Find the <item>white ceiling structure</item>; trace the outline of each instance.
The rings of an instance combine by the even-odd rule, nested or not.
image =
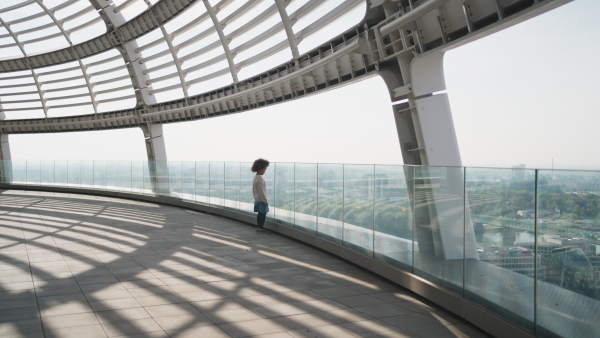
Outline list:
[[[448,48],[511,24],[515,16],[521,20],[537,8],[558,6],[567,0],[195,0],[1,0],[0,8],[0,134],[58,132],[136,127],[142,124],[158,124],[198,119],[239,112],[296,98],[371,75],[386,67],[398,67],[398,60],[411,58],[437,48]],[[400,88],[391,88],[394,98],[405,98],[408,92]],[[358,25],[351,19],[365,17]],[[339,35],[339,25],[346,31]],[[350,21],[355,27],[344,27]]]

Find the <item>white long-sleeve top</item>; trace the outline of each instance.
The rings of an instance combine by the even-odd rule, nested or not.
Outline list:
[[[262,175],[255,175],[254,179],[253,180],[253,194],[255,201],[260,202],[268,203],[267,196],[267,192],[265,180],[263,179]]]

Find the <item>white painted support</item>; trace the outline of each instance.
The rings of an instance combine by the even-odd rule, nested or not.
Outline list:
[[[169,174],[167,162],[167,156],[163,132],[162,124],[145,124],[147,125],[140,125],[144,135],[149,163],[149,173],[153,191],[160,195],[169,195]]]
[[[125,19],[121,12],[117,10],[117,7],[112,0],[91,0],[98,3],[102,7],[105,14],[107,15],[111,22],[115,27],[119,27],[126,23]]]
[[[11,155],[9,143],[9,134],[0,134],[0,182],[4,183],[8,183],[12,182],[12,174]],[[3,120],[5,117],[4,113],[0,113],[0,120]]]
[[[444,51],[441,50],[415,57],[411,63],[411,76],[414,105],[414,118],[417,122],[415,126],[419,140],[419,149],[424,165],[443,167],[431,169],[436,172],[436,183],[431,185],[430,190],[432,203],[428,206],[431,217],[428,224],[420,225],[432,228],[436,256],[443,257],[447,259],[478,258],[476,240],[463,185],[464,175],[457,139],[447,94],[432,94],[446,89],[443,71],[443,61]]]
[[[9,161],[12,159],[10,150],[8,134],[0,134],[0,148],[1,146],[0,153],[0,160]]]
[[[443,61],[444,51],[438,51],[415,57],[411,64],[411,74],[412,88],[421,137],[419,147],[424,154],[426,162],[422,165],[439,166],[462,166],[458,145],[447,94],[441,94],[433,96],[433,93],[442,91],[446,89],[443,71]]]
[[[154,151],[153,150],[154,157],[154,161],[162,161],[167,162],[167,156],[164,138],[163,133],[163,124],[154,124],[149,127],[150,135],[150,142]]]
[[[231,51],[229,47],[229,40],[225,36],[223,30],[223,25],[219,21],[216,15],[217,13],[211,5],[208,0],[203,0],[203,1],[212,21],[220,39],[228,62],[234,84],[238,82],[238,78],[237,76],[238,70],[235,65],[233,59],[235,55]]]
[[[423,3],[414,9],[410,11],[391,22],[381,27],[380,32],[381,36],[386,35],[393,31],[393,30],[400,29],[413,22],[424,15],[436,8],[441,6],[449,0],[430,0]]]
[[[157,103],[156,97],[151,94],[152,87],[147,83],[150,81],[150,77],[147,74],[147,68],[143,60],[139,51],[137,42],[134,40],[125,43],[125,48],[129,58],[131,60],[130,64],[133,69],[140,87],[139,86],[139,91],[142,93],[142,97],[145,104],[150,105]]]
[[[160,28],[168,47],[170,52],[173,59],[173,62],[177,70],[178,75],[181,83],[181,87],[183,91],[185,99],[188,97],[188,85],[185,81],[185,76],[188,74],[182,70],[182,61],[178,57],[176,48],[174,48],[173,43],[172,37],[168,34],[164,26],[160,24]]]
[[[95,99],[96,95],[93,90],[93,85],[91,84],[89,75],[87,73],[87,67],[82,63],[81,59],[77,53],[73,53],[78,62],[88,89],[89,94],[92,105],[94,109],[94,113],[98,113],[98,104]],[[43,0],[35,0],[38,4],[47,14],[54,22],[61,32],[71,47],[73,43],[70,37],[70,32],[66,31],[63,26],[63,21],[59,21],[55,16],[53,12],[51,11],[44,5]],[[44,100],[41,101],[44,103]]]
[[[37,76],[33,69],[30,69],[31,75],[34,80],[40,100],[44,114],[47,118],[48,108],[46,104],[46,101],[43,96],[44,92],[42,89]],[[7,30],[9,34],[15,41],[22,53],[26,56],[26,53],[23,44],[19,40],[17,35],[13,31],[7,23],[0,17],[0,24]],[[6,115],[2,112],[2,117],[0,117],[0,120],[4,120]]]
[[[289,17],[286,11],[286,7],[291,2],[284,0],[275,0],[275,2],[282,20],[288,39],[290,48],[292,52],[293,57],[296,61],[299,57],[298,45],[298,41],[296,38],[292,27],[294,23]]]

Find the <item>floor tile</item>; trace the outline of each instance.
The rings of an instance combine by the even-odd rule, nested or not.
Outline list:
[[[106,333],[100,325],[96,324],[97,325],[90,325],[82,326],[70,327],[55,329],[45,329],[44,332],[46,338],[96,338],[100,338],[107,337]]]
[[[229,323],[258,319],[261,319],[261,316],[250,310],[241,308],[242,309],[236,309],[220,311],[215,311],[207,312],[206,316],[216,324]]]
[[[109,322],[105,322],[101,324],[108,337],[127,336],[149,332],[161,331],[161,327],[151,318],[146,318],[142,319],[130,320],[125,321]]]
[[[324,337],[347,338],[356,338],[357,336],[352,334],[345,330],[339,327],[335,326],[323,326],[309,329],[305,329],[292,331],[287,331],[291,336],[298,338],[310,338]]]
[[[272,333],[284,331],[281,327],[278,326],[272,321],[264,319],[256,319],[258,320],[253,320],[219,325],[223,330],[233,337],[239,337],[252,336]]]
[[[489,338],[480,330],[409,291],[336,257],[275,234],[267,236],[256,234],[253,227],[224,218],[152,203],[70,194],[5,191],[2,197],[12,194],[22,200],[34,199],[39,207],[3,214],[0,201],[0,247],[8,245],[14,248],[0,252],[13,263],[0,262],[0,336],[43,337],[42,327],[48,337],[126,337],[130,338],[177,337],[229,337],[248,336],[268,338],[317,337],[456,337]],[[2,235],[22,238],[15,241],[5,241]],[[19,227],[17,233],[2,225]]]

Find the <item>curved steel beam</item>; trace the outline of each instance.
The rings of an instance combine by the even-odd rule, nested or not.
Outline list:
[[[93,108],[94,108],[94,113],[98,114],[98,104],[95,98],[96,95],[93,90],[93,85],[90,81],[90,77],[87,72],[87,67],[82,63],[81,59],[77,53],[73,52],[78,62],[83,75],[84,80],[85,80]],[[71,47],[73,47],[73,43],[70,37],[68,32],[64,29],[62,21],[58,21],[54,15],[54,13],[47,8],[43,3],[43,0],[35,0],[38,4],[47,14],[55,23],[60,30]]]
[[[34,81],[40,100],[45,117],[47,117],[48,107],[46,106],[46,102],[43,95],[43,91],[39,82],[37,74],[34,72],[33,68],[30,68],[31,75]],[[0,17],[0,23],[8,32],[20,49],[25,56],[24,46],[20,43],[16,34],[12,30],[8,24]],[[6,110],[1,108],[0,106],[0,110]]]
[[[296,38],[293,31],[293,24],[294,24],[288,15],[286,9],[287,5],[291,2],[288,0],[275,0],[276,5],[282,20],[283,25],[285,29],[286,34],[288,38],[290,48],[293,56],[296,61],[299,57],[298,44],[299,41]]]
[[[238,78],[237,75],[238,71],[235,65],[233,60],[234,56],[229,47],[230,40],[226,38],[223,32],[223,25],[219,21],[216,15],[218,10],[216,12],[210,4],[208,0],[202,0],[208,12],[220,39],[227,59],[234,84],[238,82]]]

